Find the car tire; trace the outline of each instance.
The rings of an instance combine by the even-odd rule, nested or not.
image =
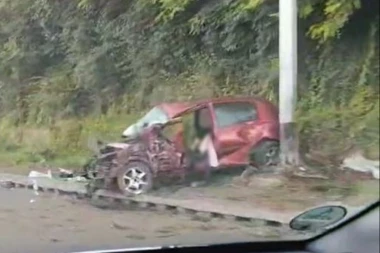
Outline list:
[[[150,191],[153,187],[153,174],[151,170],[145,163],[139,162],[134,162],[126,165],[121,168],[117,173],[117,177],[116,179],[118,188],[123,194],[128,195],[138,195],[143,194]]]
[[[250,156],[250,161],[255,165],[258,167],[263,167],[273,165],[277,165],[279,162],[280,148],[279,143],[278,141],[270,140],[263,140],[259,145],[254,148],[253,149]]]

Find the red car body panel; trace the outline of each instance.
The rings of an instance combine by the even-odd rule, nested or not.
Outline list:
[[[252,149],[262,141],[266,139],[279,141],[279,131],[278,110],[275,105],[262,98],[254,97],[247,98],[217,98],[201,100],[193,102],[175,103],[164,103],[157,106],[164,111],[170,119],[181,116],[201,108],[205,107],[210,109],[213,128],[214,140],[214,144],[219,158],[220,168],[227,167],[244,166],[250,163],[249,155]],[[216,126],[216,117],[213,105],[229,103],[240,103],[238,102],[251,103],[257,111],[257,120],[250,122],[237,124],[227,127],[221,129]],[[179,150],[183,150],[183,139],[182,132],[179,132],[173,141]]]
[[[165,179],[170,180],[173,178],[184,178],[186,172],[185,165],[183,161],[183,154],[176,148],[175,143],[168,142],[160,136],[161,126],[157,125],[154,125],[147,128],[139,135],[139,139],[135,141],[128,147],[117,154],[116,160],[118,164],[123,165],[135,162],[144,163],[152,170],[154,177],[158,177],[162,180]],[[112,178],[116,177],[119,169],[119,167],[115,167],[109,172],[109,177]]]

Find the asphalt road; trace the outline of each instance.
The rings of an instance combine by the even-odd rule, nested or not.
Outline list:
[[[259,228],[224,220],[194,220],[194,218],[175,215],[170,216],[166,213],[155,213],[147,211],[103,210],[92,206],[82,201],[70,199],[61,196],[57,197],[41,195],[37,196],[30,190],[0,188],[0,253],[58,253],[99,249],[167,245],[180,244],[185,245],[204,244],[263,239],[270,237],[278,237],[280,232],[267,228]]]

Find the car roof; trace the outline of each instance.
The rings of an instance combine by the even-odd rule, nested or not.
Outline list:
[[[160,109],[164,110],[166,113],[170,118],[174,117],[179,114],[196,106],[201,106],[205,104],[212,103],[217,103],[240,102],[247,102],[262,103],[266,104],[270,103],[270,102],[262,98],[254,96],[250,97],[227,97],[213,98],[197,100],[184,102],[172,102],[162,103],[157,105]]]

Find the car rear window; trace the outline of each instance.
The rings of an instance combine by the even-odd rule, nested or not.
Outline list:
[[[219,128],[228,127],[237,124],[251,121],[255,121],[257,118],[257,113],[255,107],[250,103],[241,102],[237,103],[230,103],[220,104],[214,105],[214,109],[216,118],[216,123]]]

